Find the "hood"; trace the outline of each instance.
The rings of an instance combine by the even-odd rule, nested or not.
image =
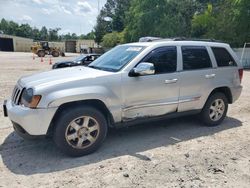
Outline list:
[[[38,73],[33,75],[22,77],[18,82],[19,85],[23,87],[28,88],[46,87],[53,86],[64,83],[69,82],[80,80],[90,79],[104,76],[109,75],[114,73],[110,72],[109,72],[81,66],[80,67],[78,66],[79,67],[75,67],[64,69],[57,69],[46,72]]]

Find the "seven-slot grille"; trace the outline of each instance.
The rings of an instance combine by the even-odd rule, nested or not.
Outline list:
[[[20,87],[16,85],[13,91],[12,98],[12,102],[17,105],[19,104],[20,99],[22,92],[22,88],[20,88]]]

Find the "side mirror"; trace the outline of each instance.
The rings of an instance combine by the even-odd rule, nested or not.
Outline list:
[[[151,63],[145,62],[143,62],[139,64],[134,68],[130,71],[129,76],[133,77],[138,76],[149,75],[153,75],[155,73],[155,69],[153,64]]]

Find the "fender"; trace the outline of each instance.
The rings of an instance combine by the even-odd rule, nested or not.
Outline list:
[[[121,102],[119,97],[111,90],[110,90],[103,86],[84,86],[86,87],[71,88],[58,91],[56,91],[49,93],[46,97],[46,101],[50,101],[46,104],[39,104],[42,105],[47,105],[47,108],[57,108],[62,105],[66,103],[79,101],[90,100],[98,100],[102,101],[113,116],[114,117],[114,121],[120,121],[121,117]]]

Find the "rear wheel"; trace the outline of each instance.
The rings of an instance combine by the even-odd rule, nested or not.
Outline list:
[[[63,52],[62,52],[59,54],[63,57],[65,57],[65,53]]]
[[[45,57],[45,51],[43,50],[39,50],[37,53],[38,57]]]
[[[59,57],[59,55],[60,55],[58,51],[52,51],[52,56],[55,57]]]
[[[71,156],[81,156],[89,154],[93,152],[98,149],[104,140],[106,136],[107,132],[107,123],[105,118],[103,114],[94,108],[90,107],[77,107],[74,109],[68,109],[63,111],[60,116],[56,122],[56,125],[54,133],[54,140],[57,146],[65,153]]]
[[[208,126],[215,126],[220,124],[224,119],[227,113],[228,107],[228,101],[226,97],[223,93],[214,93],[214,94],[210,96],[205,105],[201,113],[201,117],[203,122]]]

